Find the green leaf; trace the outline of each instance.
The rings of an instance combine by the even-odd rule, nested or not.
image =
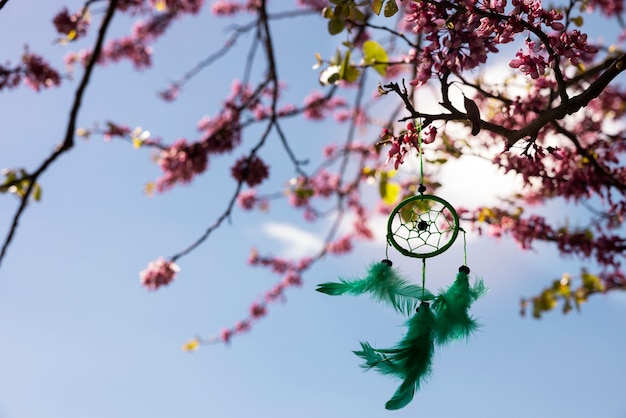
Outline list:
[[[584,23],[584,20],[582,16],[576,16],[578,17],[574,17],[570,18],[570,21],[574,23],[577,27],[581,27]]]
[[[350,62],[351,52],[349,49],[345,54],[342,60],[341,65],[341,69],[339,75],[339,76],[341,80],[346,80],[348,69],[350,66]]]
[[[399,9],[397,5],[396,0],[389,0],[385,5],[384,12],[384,16],[387,17],[391,17],[397,13]]]
[[[360,70],[353,65],[349,65],[346,71],[344,80],[348,81],[350,83],[356,82],[358,79],[360,74]]]
[[[341,33],[343,30],[345,26],[345,21],[343,20],[338,19],[334,18],[331,18],[328,23],[328,30],[331,35],[335,35]]]
[[[36,201],[40,201],[41,199],[42,191],[41,186],[37,183],[35,183],[33,187],[33,199]]]
[[[386,71],[388,59],[388,56],[384,48],[377,42],[372,40],[369,40],[364,43],[363,47],[363,51],[364,59],[366,65],[371,65],[380,75],[384,77],[386,75]]]
[[[371,4],[371,8],[373,12],[377,15],[381,15],[380,14],[382,8],[383,0],[373,0]]]
[[[350,19],[356,22],[360,23],[364,23],[366,19],[365,15],[363,13],[360,9],[356,7],[351,7],[350,10],[349,15]]]
[[[341,68],[339,74],[339,79],[347,81],[351,83],[357,81],[360,74],[360,70],[350,63],[351,52],[348,50],[342,60],[341,64]]]

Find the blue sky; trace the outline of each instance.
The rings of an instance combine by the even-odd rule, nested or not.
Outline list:
[[[580,314],[551,313],[540,321],[518,317],[518,298],[533,294],[563,272],[578,273],[580,265],[576,259],[559,259],[554,249],[540,245],[533,252],[521,252],[508,239],[497,242],[470,236],[468,258],[472,272],[483,278],[491,291],[473,307],[485,327],[469,341],[437,350],[432,377],[406,409],[389,413],[383,405],[395,390],[397,382],[359,368],[359,359],[351,353],[362,339],[383,347],[397,342],[404,333],[403,318],[365,298],[332,298],[313,291],[317,283],[360,274],[369,263],[385,257],[382,242],[363,245],[347,257],[328,259],[305,274],[303,288],[289,290],[286,303],[273,305],[267,318],[227,346],[208,346],[192,354],[181,352],[181,344],[194,335],[208,336],[246,316],[249,304],[280,278],[244,264],[253,245],[284,255],[299,242],[275,235],[282,226],[315,235],[320,230],[276,203],[267,214],[235,212],[231,224],[219,229],[203,247],[180,261],[181,273],[172,285],[152,294],[140,287],[138,273],[150,260],[175,253],[196,238],[223,209],[223,200],[232,193],[236,183],[224,174],[231,161],[212,159],[210,171],[191,185],[148,199],[142,186],[160,175],[148,152],[94,137],[77,145],[42,177],[43,201],[30,205],[0,272],[0,418],[64,418],[208,416],[215,417],[346,417],[415,416],[487,418],[548,417],[552,416],[625,418],[626,401],[623,397],[626,297],[618,294],[591,298]],[[155,47],[155,70],[136,73],[125,63],[96,70],[78,122],[83,127],[108,119],[141,126],[171,141],[181,136],[195,137],[195,122],[205,114],[215,114],[220,99],[227,93],[233,71],[241,69],[241,52],[210,69],[187,86],[180,100],[172,105],[155,99],[155,93],[216,48],[226,36],[220,24],[207,24],[208,13],[179,25]],[[25,88],[1,93],[0,167],[36,167],[62,137],[75,83],[65,82],[62,88],[38,94]],[[50,42],[56,36],[50,21],[62,3],[11,0],[0,13],[2,60],[18,58],[25,42],[59,66],[66,50]],[[279,54],[289,54],[282,67],[294,100],[316,86],[313,53],[331,55],[337,41],[321,35],[314,45],[309,34],[318,20],[304,20],[297,29],[285,27],[276,35]],[[321,141],[341,137],[343,126],[287,123],[285,127],[299,154],[318,158]],[[428,261],[428,288],[436,289],[450,284],[462,259],[462,246],[458,241],[447,253]],[[445,199],[460,206],[476,179],[451,174]],[[0,196],[0,229],[5,232],[17,202],[11,196]],[[419,263],[394,254],[391,258],[407,275],[419,279]],[[291,173],[287,165],[273,168],[271,187],[279,188]],[[116,18],[114,33],[127,33],[128,20]],[[261,154],[269,159],[281,150],[272,145]],[[241,153],[254,144],[250,136]]]

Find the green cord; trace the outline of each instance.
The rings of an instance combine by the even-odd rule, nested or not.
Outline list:
[[[418,136],[418,150],[420,157],[420,185],[423,185],[424,180],[423,161],[423,151],[422,147],[421,128],[421,122],[418,126],[417,130]]]
[[[464,265],[468,266],[467,265],[467,247],[466,232],[464,229],[460,228],[459,228],[461,232],[463,232],[464,253]]]
[[[425,290],[426,272],[426,259],[424,258],[422,258],[423,265],[422,270],[422,301],[424,298],[425,294]]]

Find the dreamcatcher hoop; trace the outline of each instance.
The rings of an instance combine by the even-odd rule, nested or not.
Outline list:
[[[394,208],[389,217],[387,227],[387,239],[390,244],[405,256],[424,259],[432,257],[444,252],[454,243],[460,230],[458,214],[450,203],[436,196],[421,194],[407,198]]]

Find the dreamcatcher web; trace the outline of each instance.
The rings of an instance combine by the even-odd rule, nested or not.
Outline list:
[[[440,254],[449,248],[455,240],[459,231],[459,222],[457,213],[449,203],[439,197],[430,195],[418,195],[406,199],[392,211],[388,224],[388,240],[396,249],[406,256],[421,258],[427,258]]]

